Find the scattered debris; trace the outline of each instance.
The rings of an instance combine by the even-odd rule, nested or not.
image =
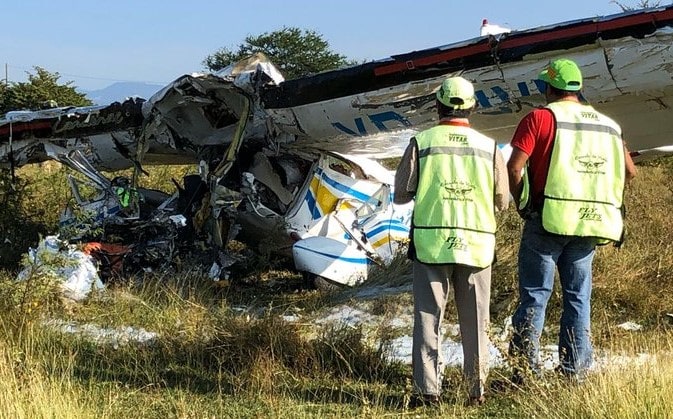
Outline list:
[[[85,180],[69,175],[72,198],[61,215],[60,234],[70,241],[82,244],[84,250],[96,260],[102,280],[106,282],[150,272],[163,272],[185,266],[201,265],[206,273],[208,265],[219,266],[210,270],[213,279],[217,280],[228,277],[226,269],[237,260],[231,256],[218,255],[218,250],[206,245],[208,233],[196,227],[201,221],[199,213],[205,189],[198,176],[188,176],[173,194],[137,187],[132,179],[119,176],[110,180],[92,166],[80,151],[68,151],[49,146],[49,152],[52,157],[83,175]]]
[[[388,359],[411,364],[413,317],[410,306],[398,310],[392,318],[389,312],[377,316],[372,309],[377,305],[371,294],[363,291],[369,287],[365,284],[361,287],[364,298],[351,298],[348,304],[340,304],[320,313],[308,323],[324,327],[344,326],[349,327],[363,327],[365,331],[374,331],[383,325],[394,328],[400,334],[391,340],[388,349]],[[606,350],[596,349],[591,371],[598,371],[615,367],[625,367],[653,362],[655,357],[649,354],[641,353],[633,355],[617,354]],[[443,366],[462,366],[463,356],[458,324],[443,324],[444,340],[442,344]],[[506,318],[501,333],[492,333],[489,345],[490,367],[504,367],[507,361],[506,349],[510,340],[511,318]],[[552,371],[559,365],[558,345],[545,345],[540,348],[540,359],[544,370]],[[407,293],[411,290],[407,286],[386,288],[376,285],[379,294],[388,296],[401,293]],[[305,317],[294,315],[287,319],[292,322],[307,321]],[[499,331],[493,326],[494,332]],[[353,295],[351,291],[346,295]]]
[[[17,280],[26,280],[37,275],[45,275],[54,277],[61,281],[61,286],[65,297],[75,300],[81,300],[87,297],[92,290],[100,290],[105,289],[98,274],[94,262],[91,257],[73,245],[68,244],[59,239],[58,236],[48,236],[39,242],[37,248],[28,250],[28,264],[18,273]]]
[[[241,160],[242,187],[237,191],[227,188],[237,180],[224,177],[217,188],[209,189],[206,184],[208,169],[204,163],[199,174],[187,175],[173,194],[136,187],[138,171],[130,178],[118,176],[110,180],[89,163],[80,150],[69,150],[46,144],[45,149],[49,156],[76,171],[80,176],[68,176],[72,198],[61,215],[60,233],[64,240],[79,243],[98,263],[101,278],[105,283],[147,272],[165,271],[194,265],[219,285],[228,286],[233,265],[247,259],[247,255],[229,246],[232,240],[240,238],[253,248],[270,241],[279,255],[293,258],[297,269],[306,276],[306,285],[313,286],[319,281],[334,286],[354,285],[367,279],[371,269],[391,262],[397,251],[407,240],[413,204],[395,205],[392,201],[393,173],[374,161],[359,157],[320,152],[292,154],[252,153],[249,161]]]
[[[634,322],[630,321],[617,325],[619,326],[616,326],[624,330],[631,331],[638,331],[642,330],[643,326]]]
[[[142,328],[137,328],[126,326],[115,328],[104,328],[90,323],[84,324],[79,324],[56,319],[46,321],[45,325],[59,331],[64,333],[77,335],[92,341],[98,344],[109,344],[116,348],[122,345],[126,345],[133,342],[137,343],[146,344],[153,343],[158,336],[157,333],[148,331]]]

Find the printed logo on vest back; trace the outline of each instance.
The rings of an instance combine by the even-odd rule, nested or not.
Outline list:
[[[595,121],[599,120],[599,118],[598,114],[594,112],[583,111],[580,113],[582,118],[586,119],[597,120]]]
[[[448,137],[448,141],[450,142],[459,143],[462,145],[467,145],[468,143],[468,139],[466,135],[458,134],[449,134]]]
[[[453,236],[449,236],[446,241],[448,249],[460,250],[463,251],[467,250],[467,246],[463,239],[459,237]]]
[[[599,214],[596,208],[588,207],[581,207],[579,210],[580,218],[581,220],[594,221],[602,221],[602,217],[600,213]]]
[[[475,189],[470,183],[458,181],[460,182],[446,182],[441,185],[445,192],[443,195],[443,199],[447,200],[464,201],[470,201],[474,200],[468,195]]]
[[[590,155],[585,155],[574,158],[579,164],[581,168],[577,171],[580,173],[601,174],[605,174],[604,167],[606,159],[600,156]]]

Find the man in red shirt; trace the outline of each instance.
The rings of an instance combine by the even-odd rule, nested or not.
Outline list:
[[[548,105],[527,114],[519,124],[511,143],[513,151],[507,165],[508,169],[510,190],[521,215],[525,220],[519,252],[519,304],[512,318],[514,333],[509,352],[515,356],[522,356],[534,374],[540,374],[539,339],[543,329],[546,306],[553,289],[555,268],[558,268],[563,295],[563,310],[560,323],[559,344],[560,371],[570,376],[581,376],[591,364],[592,350],[590,339],[590,301],[592,282],[592,263],[596,244],[620,240],[621,228],[616,234],[613,225],[622,225],[621,213],[624,183],[636,175],[635,167],[621,138],[621,128],[612,120],[581,101],[582,74],[572,60],[560,59],[550,63],[538,78],[547,86],[544,92]],[[529,197],[522,196],[525,180],[522,175],[524,170],[528,177]]]

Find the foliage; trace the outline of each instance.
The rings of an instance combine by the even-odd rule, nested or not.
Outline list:
[[[302,30],[296,27],[286,27],[282,29],[255,36],[247,36],[243,43],[239,45],[237,51],[225,47],[206,57],[203,63],[209,70],[216,71],[255,53],[262,52],[276,64],[287,79],[293,79],[354,64],[354,62],[347,60],[345,56],[331,51],[329,44],[322,35],[313,30]]]
[[[59,73],[52,73],[36,65],[34,68],[35,74],[28,72],[28,82],[20,82],[12,83],[7,86],[3,85],[0,89],[0,114],[15,110],[31,109],[31,110],[61,106],[86,106],[93,103],[86,98],[85,94],[77,92],[76,88],[71,81],[61,84],[59,81],[60,77]]]
[[[613,0],[610,2],[615,4],[619,7],[625,12],[640,9],[653,7],[657,7],[661,5],[661,0],[639,0],[634,6],[630,6],[620,1],[616,0]]]
[[[40,235],[54,234],[58,225],[60,211],[64,206],[68,189],[66,179],[66,168],[55,162],[48,162],[35,165],[30,165],[19,168],[13,177],[10,170],[0,170],[0,269],[17,269],[22,256],[30,247],[34,247],[37,243]]]
[[[14,268],[18,266],[22,253],[26,251],[28,247],[36,243],[39,233],[46,233],[44,225],[35,220],[43,217],[39,214],[32,214],[24,205],[30,201],[29,194],[29,184],[25,178],[17,177],[13,178],[9,170],[0,170],[0,268]]]

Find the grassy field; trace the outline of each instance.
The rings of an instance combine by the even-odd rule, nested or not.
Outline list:
[[[58,211],[66,198],[63,169],[52,165],[22,169],[16,191],[5,192],[0,210],[0,262],[4,268],[0,275],[0,418],[67,418],[354,417],[466,417],[527,418],[667,418],[673,409],[673,222],[673,159],[664,159],[640,168],[640,174],[627,190],[628,240],[621,249],[602,247],[595,261],[593,330],[596,347],[612,356],[580,386],[550,374],[544,379],[489,395],[486,405],[466,408],[459,368],[448,368],[442,405],[439,410],[407,409],[411,393],[410,366],[389,360],[389,341],[401,333],[385,325],[352,326],[338,325],[317,327],[315,319],[331,307],[362,304],[350,291],[330,295],[299,290],[300,276],[286,270],[268,270],[244,282],[234,280],[229,287],[218,286],[194,270],[170,276],[154,275],[111,288],[78,304],[62,300],[51,278],[34,276],[20,283],[14,280],[21,255],[39,234],[54,231]],[[492,308],[494,327],[504,324],[516,304],[516,258],[521,222],[512,210],[499,216],[498,263],[494,268]],[[412,303],[408,291],[374,298],[366,307],[382,318],[393,318]],[[370,281],[379,285],[400,285],[409,280],[410,265],[402,259]],[[550,304],[545,343],[554,343],[561,300],[557,292]],[[145,186],[166,187],[171,176],[180,177],[182,169],[155,169]],[[119,337],[99,340],[88,333],[64,333],[64,323],[84,331],[93,324],[97,330],[114,331]],[[616,326],[629,320],[643,326],[642,331],[630,332]],[[141,330],[155,334],[142,343],[128,337]],[[510,376],[506,366],[492,370],[492,381]],[[452,307],[447,312],[449,322],[456,318]]]

